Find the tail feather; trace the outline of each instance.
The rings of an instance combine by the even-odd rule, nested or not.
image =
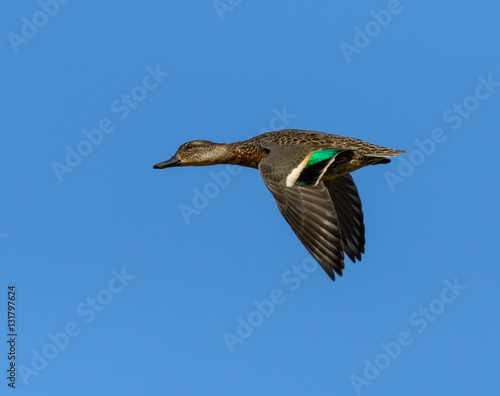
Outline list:
[[[407,151],[402,150],[386,149],[377,153],[370,153],[371,158],[372,157],[377,157],[381,159],[374,164],[387,164],[391,162],[391,159],[386,157],[394,157],[400,154],[406,153]]]

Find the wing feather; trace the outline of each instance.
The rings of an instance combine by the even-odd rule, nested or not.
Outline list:
[[[264,178],[265,183],[275,198],[280,211],[299,239],[311,254],[334,281],[336,273],[341,276],[344,265],[343,242],[337,215],[333,203],[325,186],[321,182],[316,186],[298,186],[286,187],[285,184]]]
[[[348,174],[334,179],[323,181],[329,192],[338,215],[339,222],[342,233],[342,237],[344,244],[344,250],[348,257],[354,262],[361,259],[361,254],[365,252],[364,246],[365,244],[365,229],[363,219],[363,214],[361,201],[358,192],[351,175]]]

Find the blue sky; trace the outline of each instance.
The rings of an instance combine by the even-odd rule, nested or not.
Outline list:
[[[44,0],[3,3],[0,7],[1,100],[0,297],[7,306],[8,285],[16,288],[16,391],[18,395],[88,394],[159,395],[384,395],[498,394],[499,267],[494,255],[498,237],[500,62],[499,3],[462,1],[288,2],[282,1],[92,2]],[[367,244],[362,263],[347,262],[344,276],[333,283],[314,262],[283,219],[257,171],[225,166],[154,171],[151,165],[169,158],[182,143],[196,138],[228,143],[280,128],[310,129],[355,137],[384,146],[409,151],[389,164],[361,169],[353,174],[364,205]],[[2,314],[1,387],[7,388],[8,348],[7,313]]]

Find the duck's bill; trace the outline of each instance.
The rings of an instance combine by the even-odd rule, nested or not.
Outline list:
[[[156,169],[162,169],[170,167],[174,167],[180,165],[180,161],[175,155],[170,159],[168,160],[154,165],[153,168]]]

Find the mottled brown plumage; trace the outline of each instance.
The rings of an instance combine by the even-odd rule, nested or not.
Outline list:
[[[344,251],[352,261],[361,260],[365,242],[362,206],[356,187],[349,173],[367,165],[381,164],[390,162],[389,158],[405,152],[378,146],[358,139],[318,132],[289,129],[269,132],[244,141],[227,144],[219,144],[201,140],[186,143],[182,145],[171,159],[153,166],[157,169],[175,166],[198,166],[220,164],[232,164],[259,169],[264,182],[275,198],[279,209],[300,240],[334,281],[336,273],[341,275],[344,268]]]

